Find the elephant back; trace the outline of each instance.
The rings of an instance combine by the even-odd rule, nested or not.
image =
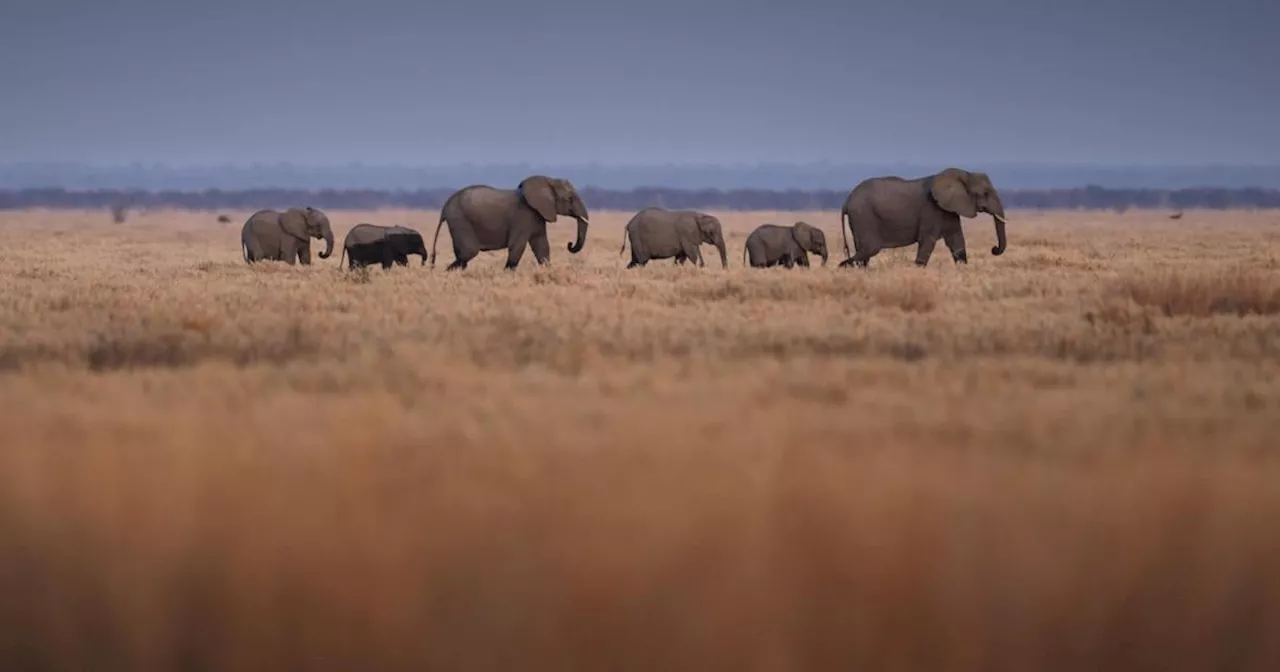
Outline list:
[[[281,212],[271,209],[266,209],[255,212],[246,219],[243,229],[247,230],[263,223],[278,223]]]
[[[353,227],[346,235],[344,239],[344,247],[349,247],[355,245],[364,245],[384,239],[388,234],[388,227],[381,226],[368,223],[360,223]]]

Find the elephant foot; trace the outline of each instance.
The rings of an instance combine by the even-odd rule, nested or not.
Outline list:
[[[466,262],[461,262],[455,261],[445,268],[447,272],[451,272],[457,270],[465,270],[466,266]]]
[[[924,268],[927,267],[928,262],[927,260],[925,261],[917,260],[914,262],[916,266],[920,268]]]
[[[516,271],[518,264],[510,262],[508,262],[504,265],[504,269],[508,271]]]
[[[956,264],[967,264],[967,255],[965,251],[960,251],[953,255],[953,258]]]
[[[838,265],[839,268],[848,268],[867,267],[867,260],[863,260],[855,258],[849,258]]]

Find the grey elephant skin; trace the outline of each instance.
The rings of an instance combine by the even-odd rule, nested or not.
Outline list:
[[[779,265],[789,268],[796,266],[809,267],[808,252],[821,256],[824,267],[828,260],[828,251],[823,231],[803,221],[799,221],[790,226],[765,224],[758,227],[747,237],[744,249],[744,265],[748,264],[754,268],[764,268]]]
[[[717,248],[723,268],[727,268],[727,254],[721,223],[715,216],[693,210],[668,210],[656,207],[650,207],[638,211],[625,226],[623,239],[619,254],[625,252],[629,240],[631,247],[631,260],[627,268],[647,265],[648,260],[674,258],[677,265],[689,259],[701,266],[705,266],[700,250],[701,244],[711,244]]]
[[[852,189],[841,209],[841,230],[846,258],[839,267],[866,266],[871,257],[883,250],[918,244],[915,264],[926,267],[939,238],[943,241],[957,264],[968,263],[960,217],[973,218],[981,211],[993,215],[998,245],[991,250],[993,255],[1002,255],[1006,248],[1005,216],[1001,200],[987,173],[950,168],[932,175],[913,179],[890,176],[865,179]],[[845,231],[846,221],[853,238],[853,253],[851,257]]]
[[[334,239],[329,218],[321,211],[310,207],[289,209],[283,212],[272,210],[261,210],[250,216],[242,228],[241,240],[244,259],[249,264],[265,260],[284,261],[291,265],[298,263],[308,266],[311,262],[310,239],[324,239],[326,248],[317,255],[323,260],[330,256],[334,245]]]
[[[455,257],[446,270],[464,269],[479,252],[507,249],[506,269],[513,270],[518,266],[526,247],[531,248],[539,265],[549,263],[550,251],[546,225],[557,221],[558,216],[573,217],[577,222],[577,241],[566,246],[570,253],[579,253],[584,246],[589,223],[588,210],[573,184],[567,179],[536,175],[525,178],[515,189],[500,189],[487,185],[471,185],[454,192],[443,206],[433,241],[430,265],[435,266],[436,248],[441,225],[447,222]]]
[[[423,236],[417,231],[408,227],[375,225],[370,223],[360,223],[351,229],[344,238],[343,251],[339,264],[341,266],[343,258],[349,259],[349,270],[377,263],[381,264],[383,269],[390,269],[393,263],[403,266],[408,265],[408,255],[417,253],[421,258],[421,264],[426,264],[428,257]]]

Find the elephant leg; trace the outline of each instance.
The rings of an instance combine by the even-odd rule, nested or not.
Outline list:
[[[532,236],[529,241],[529,246],[533,253],[538,264],[546,266],[549,262],[550,248],[547,233],[544,226],[543,230]]]
[[[380,260],[381,267],[385,270],[389,270],[392,266],[395,260],[395,252],[389,245],[385,244],[381,246],[381,256]]]
[[[445,271],[461,270],[466,268],[470,260],[478,255],[480,248],[478,240],[469,222],[464,221],[457,224],[450,220],[448,224],[449,231],[455,256],[455,260],[447,267]]]
[[[299,242],[297,249],[297,254],[300,265],[311,265],[310,243],[309,240],[305,242]]]
[[[870,259],[876,255],[879,251],[878,249],[873,251],[865,250],[855,250],[854,255],[839,264],[840,268],[853,267],[867,267]]]
[[[290,236],[285,236],[280,245],[280,259],[286,262],[290,265],[295,265],[297,256],[296,240]]]
[[[793,268],[794,263],[790,255],[784,255],[781,260],[782,265],[786,268],[789,269]]]
[[[638,240],[634,239],[631,242],[631,261],[626,268],[642,267],[646,265],[649,259],[649,255],[647,249],[643,243],[637,244]]]
[[[917,254],[915,262],[916,266],[926,267],[938,240],[937,235],[922,235],[918,243]]]
[[[246,249],[247,262],[254,263],[265,258],[265,254],[261,245],[255,237],[250,235],[243,241]]]
[[[680,253],[690,261],[697,264],[697,266],[701,267],[705,266],[699,247],[697,243],[685,241],[682,245],[682,252]]]
[[[952,256],[955,263],[960,264],[967,264],[967,256],[964,237],[962,229],[957,228],[956,230],[946,234],[943,239]]]
[[[531,233],[526,231],[513,230],[509,239],[508,248],[508,258],[504,268],[507,270],[515,270],[524,254],[525,248],[530,245]]]

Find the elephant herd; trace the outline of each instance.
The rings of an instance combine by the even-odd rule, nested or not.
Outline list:
[[[540,266],[551,260],[546,224],[571,216],[577,223],[576,239],[566,247],[570,253],[579,253],[585,245],[589,221],[588,209],[570,180],[534,174],[510,190],[484,185],[471,185],[453,192],[442,208],[429,255],[422,235],[411,228],[360,223],[348,232],[342,247],[350,269],[377,263],[388,269],[394,264],[405,265],[411,253],[434,266],[440,228],[447,223],[455,257],[446,270],[462,270],[481,251],[507,250],[506,270],[516,269],[528,246]],[[841,230],[845,259],[839,267],[865,266],[881,250],[917,245],[916,265],[926,266],[940,238],[957,264],[968,262],[960,219],[991,214],[998,241],[991,254],[1000,256],[1006,249],[1005,212],[997,191],[986,173],[950,168],[915,180],[892,176],[866,178],[850,191],[841,209]],[[700,245],[714,245],[724,268],[729,264],[720,220],[700,211],[647,207],[636,213],[625,226],[620,254],[631,248],[630,268],[646,265],[650,260],[667,259],[704,266]],[[284,211],[263,210],[253,214],[242,228],[241,243],[245,262],[272,260],[309,265],[311,239],[325,240],[319,259],[330,257],[335,243],[329,219],[322,211],[307,206]],[[809,266],[809,254],[818,255],[826,265],[828,253],[824,232],[803,221],[790,226],[762,224],[746,238],[743,263],[755,268]],[[850,250],[846,227],[854,242]]]

